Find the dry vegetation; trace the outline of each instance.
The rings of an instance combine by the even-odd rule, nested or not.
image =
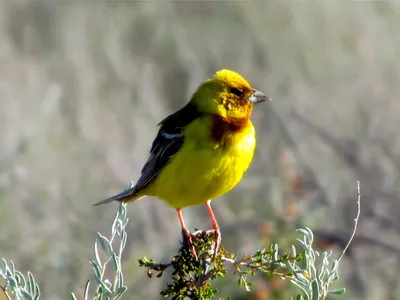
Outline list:
[[[328,1],[311,3],[300,1],[246,2],[145,2],[16,1],[0,3],[0,256],[13,260],[21,271],[31,270],[39,281],[45,299],[66,299],[72,291],[79,296],[91,268],[88,262],[97,231],[107,232],[117,206],[92,207],[93,203],[128,186],[129,181],[137,178],[160,119],[185,103],[199,82],[221,67],[239,70],[255,87],[273,97],[271,105],[258,106],[253,118],[258,132],[258,147],[255,162],[238,188],[213,204],[222,228],[224,245],[229,250],[244,253],[267,246],[270,241],[292,244],[287,232],[300,225],[312,227],[319,235],[321,246],[334,243],[339,251],[352,231],[355,210],[356,180],[360,180],[363,192],[363,208],[356,237],[348,255],[342,262],[342,282],[360,299],[393,299],[399,292],[400,245],[399,196],[400,143],[398,139],[400,79],[400,5],[397,1],[375,2]],[[143,269],[138,268],[137,258],[147,255],[162,260],[176,251],[180,235],[174,211],[155,199],[145,199],[129,206],[128,244],[125,252],[124,273],[130,299],[156,299],[163,282],[148,279]],[[206,229],[211,226],[203,206],[184,210],[188,226]],[[277,292],[282,282],[268,282],[260,279],[256,289],[260,299],[286,299]],[[224,295],[234,295],[235,299],[256,298],[240,291],[233,280],[225,279],[221,288]]]

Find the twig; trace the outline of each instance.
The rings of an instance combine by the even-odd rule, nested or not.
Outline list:
[[[221,257],[221,260],[225,262],[227,262],[231,264],[236,268],[244,267],[248,267],[250,268],[253,266],[251,265],[257,264],[257,263],[251,262],[245,262],[249,260],[247,259],[243,259],[240,261],[239,261],[225,257]],[[272,264],[282,262],[280,261],[275,261],[271,262],[268,262],[268,264]],[[258,263],[261,266],[263,265],[260,263]]]
[[[360,181],[357,181],[357,215],[354,221],[354,228],[351,236],[346,246],[343,250],[337,261],[340,262],[340,261],[349,247],[351,243],[354,238],[355,234],[357,230],[357,227],[360,214],[361,206],[360,204],[361,200],[361,196]]]
[[[265,264],[261,262],[252,262],[254,261],[247,262],[253,257],[244,258],[240,261],[232,259],[222,256],[221,259],[223,261],[232,264],[235,268],[246,267],[251,268],[258,267],[260,268],[267,264],[270,265],[276,264],[285,262],[281,259],[278,260],[270,261],[269,261]],[[287,258],[285,261],[294,261],[298,258],[294,257],[292,258]]]
[[[225,262],[231,263],[234,267],[249,267],[250,265],[250,263],[245,263],[247,262],[241,261],[237,262],[236,260],[225,257],[221,257],[221,260]]]
[[[154,264],[152,267],[153,270],[158,271],[163,271],[170,267],[171,265],[172,267],[172,262],[168,263],[162,263]]]
[[[6,285],[4,287],[1,285],[0,284],[0,288],[3,292],[6,297],[7,300],[11,300],[12,299],[8,293],[7,289],[9,284],[7,280],[6,281]]]

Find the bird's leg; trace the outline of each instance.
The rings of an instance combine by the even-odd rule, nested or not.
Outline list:
[[[177,208],[176,210],[178,215],[178,219],[182,230],[183,242],[182,248],[190,247],[190,250],[197,261],[197,256],[194,245],[193,246],[192,236],[190,232],[187,228],[184,222],[182,212],[180,208]]]
[[[214,260],[218,252],[221,242],[221,234],[220,229],[214,214],[210,204],[211,203],[211,199],[206,202],[206,206],[209,214],[211,218],[216,240],[215,244],[213,257],[212,259]]]

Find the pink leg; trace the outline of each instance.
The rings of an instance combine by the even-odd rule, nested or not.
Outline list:
[[[183,242],[183,247],[190,247],[192,254],[195,258],[197,261],[197,255],[192,241],[192,237],[190,232],[187,228],[184,222],[182,212],[180,208],[177,208],[176,210],[178,215],[178,219],[182,230]]]
[[[207,209],[212,221],[213,229],[215,230],[216,242],[213,256],[213,260],[214,260],[218,252],[221,242],[221,234],[220,229],[214,214],[210,204],[211,203],[211,199],[206,202],[206,205]]]

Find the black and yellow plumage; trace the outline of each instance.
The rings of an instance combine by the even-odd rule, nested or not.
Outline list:
[[[255,131],[250,118],[254,103],[270,100],[267,96],[252,88],[246,80],[236,72],[229,70],[220,70],[210,79],[201,84],[188,104],[159,123],[160,129],[150,149],[150,155],[142,170],[141,175],[134,187],[96,204],[108,203],[114,201],[131,202],[145,196],[155,196],[177,209],[179,220],[186,238],[190,235],[183,221],[181,209],[188,206],[205,203],[210,214],[214,226],[219,236],[219,228],[210,205],[211,200],[226,193],[236,186],[249,166],[252,160],[256,142]]]

